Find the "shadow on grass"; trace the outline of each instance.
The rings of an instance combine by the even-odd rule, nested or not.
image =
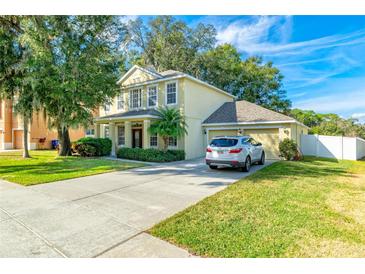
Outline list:
[[[25,175],[39,175],[60,174],[64,174],[73,173],[79,171],[84,171],[92,168],[96,170],[100,168],[111,169],[122,169],[123,165],[112,163],[105,162],[97,159],[86,159],[80,158],[76,159],[68,158],[56,158],[54,162],[40,162],[35,164],[31,164],[5,165],[0,165],[0,175],[20,174]]]

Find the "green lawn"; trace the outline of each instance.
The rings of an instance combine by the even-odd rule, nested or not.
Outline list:
[[[17,152],[0,152],[0,178],[12,182],[18,183],[26,186],[79,177],[132,168],[142,166],[141,164],[131,163],[127,163],[119,161],[95,158],[83,158],[74,156],[70,157],[58,157],[56,151],[31,151],[32,159],[23,159],[21,156],[21,151]]]
[[[232,185],[226,189],[208,198],[153,227],[150,231],[152,235],[162,238],[184,248],[197,255],[209,257],[365,257],[365,161],[339,161],[314,158],[308,158],[299,162],[278,162]]]

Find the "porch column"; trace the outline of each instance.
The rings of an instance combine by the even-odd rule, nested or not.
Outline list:
[[[96,123],[95,126],[95,138],[100,138],[100,134],[101,130],[100,127],[101,127],[99,123]]]
[[[124,123],[125,127],[125,147],[127,147],[131,148],[132,146],[132,140],[131,127],[131,123],[130,121],[127,121]]]
[[[150,147],[149,137],[150,135],[148,130],[150,126],[150,120],[144,120],[143,123],[143,148],[146,149]]]
[[[109,130],[110,138],[112,142],[112,146],[111,155],[112,157],[116,157],[116,137],[115,139],[116,132],[115,127],[115,123],[110,122],[109,125]]]

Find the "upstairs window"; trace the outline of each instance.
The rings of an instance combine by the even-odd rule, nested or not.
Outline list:
[[[124,94],[123,93],[119,94],[119,95],[117,99],[117,106],[118,110],[123,110],[124,108]]]
[[[104,110],[105,112],[109,112],[111,108],[111,104],[107,103],[109,104],[105,104],[104,106]]]
[[[168,83],[166,86],[166,104],[169,105],[176,104],[177,102],[177,89],[176,82],[172,83]]]
[[[152,87],[148,87],[147,94],[147,106],[150,107],[156,107],[157,105],[157,86],[150,86]]]
[[[142,104],[142,96],[141,89],[134,89],[129,92],[130,102],[130,107],[131,109],[140,108]]]
[[[125,130],[124,126],[118,126],[118,145],[125,145]]]

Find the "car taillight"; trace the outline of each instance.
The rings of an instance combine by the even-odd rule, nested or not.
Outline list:
[[[232,149],[228,152],[231,153],[240,153],[242,150],[242,148],[237,148],[239,149]]]
[[[207,147],[206,152],[212,152],[212,149],[210,148],[208,148]]]

